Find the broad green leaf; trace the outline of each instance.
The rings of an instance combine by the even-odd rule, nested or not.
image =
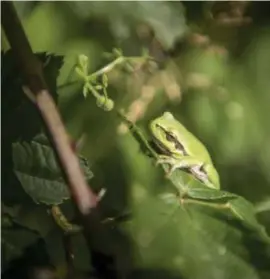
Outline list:
[[[50,90],[50,92],[54,99],[56,103],[58,103],[57,84],[57,80],[60,73],[60,71],[64,63],[64,57],[60,55],[58,55],[47,53],[39,53],[38,55],[39,59],[43,62],[43,67],[44,75],[46,79],[46,82]]]
[[[39,236],[45,237],[54,227],[55,229],[55,223],[49,213],[47,208],[43,206],[33,204],[28,206],[24,205],[18,205],[11,207],[2,204],[2,212],[3,212],[9,215],[12,219],[13,223],[19,224],[21,226],[31,230],[37,232],[41,235]],[[39,221],[42,220],[42,222]]]
[[[197,278],[201,279],[206,278],[259,278],[254,270],[248,263],[247,251],[241,243],[242,232],[201,209],[181,207],[177,201],[169,203],[165,203],[160,199],[148,196],[141,202],[133,206],[133,218],[130,222],[126,224],[126,229],[130,234],[133,240],[134,260],[136,269],[141,270],[143,275],[148,277],[141,278],[154,278],[157,274],[151,274],[150,270],[157,270],[164,273],[163,278],[170,278],[170,275],[187,278]],[[238,250],[233,250],[235,246],[240,247]],[[142,271],[147,270],[145,275]],[[226,241],[230,238],[230,242]]]
[[[38,234],[35,233],[29,230],[27,230],[20,228],[15,229],[17,230],[11,229],[6,229],[2,230],[1,234],[2,250],[2,255],[4,266],[10,262],[12,260],[17,258],[22,255],[23,252],[25,248],[34,243],[38,238]]]
[[[256,204],[255,208],[257,213],[268,211],[270,211],[270,197],[265,198],[263,201],[262,201]]]
[[[238,197],[236,194],[231,193],[224,191],[207,187],[200,182],[191,175],[185,172],[180,170],[176,170],[169,178],[169,179],[172,183],[180,192],[183,191],[185,196],[195,199],[213,201],[218,201],[225,202]]]
[[[69,190],[62,175],[62,173],[57,161],[53,150],[45,136],[41,134],[37,136],[29,142],[24,141],[20,142],[16,142],[12,144],[13,152],[14,172],[19,180],[26,193],[37,203],[44,203],[50,205],[62,203],[65,200],[70,198]],[[85,158],[79,157],[80,164],[85,174],[87,180],[91,179],[93,175]]]
[[[45,241],[47,250],[50,257],[50,260],[56,268],[64,264],[66,264],[65,253],[65,249],[63,239],[63,234],[61,230],[59,229],[60,230],[55,230],[50,232],[46,237],[44,240]]]
[[[195,179],[190,175],[185,173],[182,171],[176,171],[171,175],[170,179],[172,183],[176,186],[180,193],[180,194],[184,195],[184,198],[192,199],[191,202],[193,203],[204,204],[205,206],[212,207],[213,211],[225,210],[230,209],[228,210],[232,211],[227,213],[231,214],[250,228],[252,228],[264,240],[270,244],[270,238],[265,231],[264,227],[258,222],[256,218],[254,206],[249,202],[242,197],[235,194],[220,190],[212,189],[206,187],[201,183]]]
[[[230,203],[230,208],[235,215],[240,219],[244,222],[243,223],[256,230],[262,238],[263,239],[269,243],[270,243],[270,238],[267,234],[264,227],[257,221],[255,214],[254,206],[249,202],[243,198],[239,196],[238,197],[237,199],[230,200],[229,205]]]
[[[187,196],[196,199],[203,199],[211,201],[224,201],[224,202],[229,200],[234,199],[238,196],[237,195],[224,191],[212,189],[208,189],[208,188],[201,186],[203,187],[193,188],[189,189]]]
[[[79,270],[86,270],[88,271],[93,269],[90,265],[91,262],[88,247],[82,234],[76,234],[72,236],[68,236],[70,243],[70,247],[72,247],[73,261],[74,267]],[[63,233],[59,230],[52,231],[46,236],[45,241],[48,253],[52,262],[54,266],[59,267],[66,264],[65,250],[64,241],[68,239],[63,236]]]
[[[88,271],[92,269],[92,268],[90,265],[90,255],[88,247],[85,239],[83,235],[84,234],[74,234],[76,235],[72,236],[71,243],[74,249],[73,248],[74,262],[74,266],[79,270],[86,270]]]

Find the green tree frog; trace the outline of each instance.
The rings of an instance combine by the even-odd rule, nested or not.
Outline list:
[[[168,175],[170,175],[177,169],[183,169],[188,171],[196,178],[202,182],[208,187],[216,189],[220,188],[219,176],[214,166],[210,156],[205,146],[177,120],[174,117],[170,112],[165,112],[162,116],[155,119],[150,123],[150,129],[154,142],[163,154],[159,156],[157,163],[165,163],[169,165]]]

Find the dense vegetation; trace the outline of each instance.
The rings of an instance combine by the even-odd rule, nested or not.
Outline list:
[[[41,63],[47,85],[60,113],[70,140],[90,188],[99,198],[98,209],[100,226],[84,225],[78,205],[71,197],[65,173],[61,167],[51,132],[40,113],[23,88],[25,81],[18,64],[15,48],[10,49],[6,27],[2,33],[2,196],[1,202],[2,232],[2,278],[39,278],[47,272],[46,278],[185,278],[189,279],[220,278],[270,278],[270,174],[269,170],[270,160],[270,78],[270,25],[267,11],[268,3],[250,2],[75,2],[14,2],[15,7],[32,48]],[[203,142],[209,151],[220,176],[221,190],[209,189],[187,172],[178,170],[169,177],[165,176],[166,167],[155,166],[156,154],[149,131],[149,122],[165,111],[169,111]]]

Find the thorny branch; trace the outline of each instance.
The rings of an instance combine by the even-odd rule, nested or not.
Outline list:
[[[34,102],[40,112],[51,137],[55,149],[58,156],[72,195],[79,210],[82,215],[86,216],[92,209],[96,208],[98,201],[96,196],[89,187],[86,182],[77,157],[71,147],[69,138],[55,104],[49,92],[43,75],[41,63],[34,54],[18,17],[12,3],[3,1],[2,5],[3,9],[2,18],[2,25],[9,42],[14,55],[19,65],[26,84],[23,88],[25,93],[30,100]]]
[[[5,0],[2,4],[2,23],[3,29],[11,47],[14,56],[20,67],[25,83],[23,90],[26,95],[37,107],[43,119],[54,147],[74,201],[80,212],[84,229],[84,233],[90,253],[96,250],[96,244],[98,238],[98,243],[102,243],[101,248],[107,256],[112,257],[116,255],[119,248],[109,237],[109,230],[101,222],[100,211],[98,205],[100,196],[95,194],[89,187],[86,182],[77,157],[72,149],[70,141],[54,101],[49,92],[43,75],[42,66],[40,62],[34,54],[12,3]]]

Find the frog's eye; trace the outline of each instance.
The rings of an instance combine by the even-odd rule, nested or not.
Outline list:
[[[176,136],[172,133],[166,132],[166,139],[170,142],[174,144],[174,148],[179,151],[184,155],[186,155],[187,154],[185,150],[183,145],[178,141]]]
[[[166,132],[166,139],[171,142],[175,142],[176,140],[175,136],[173,134]]]

